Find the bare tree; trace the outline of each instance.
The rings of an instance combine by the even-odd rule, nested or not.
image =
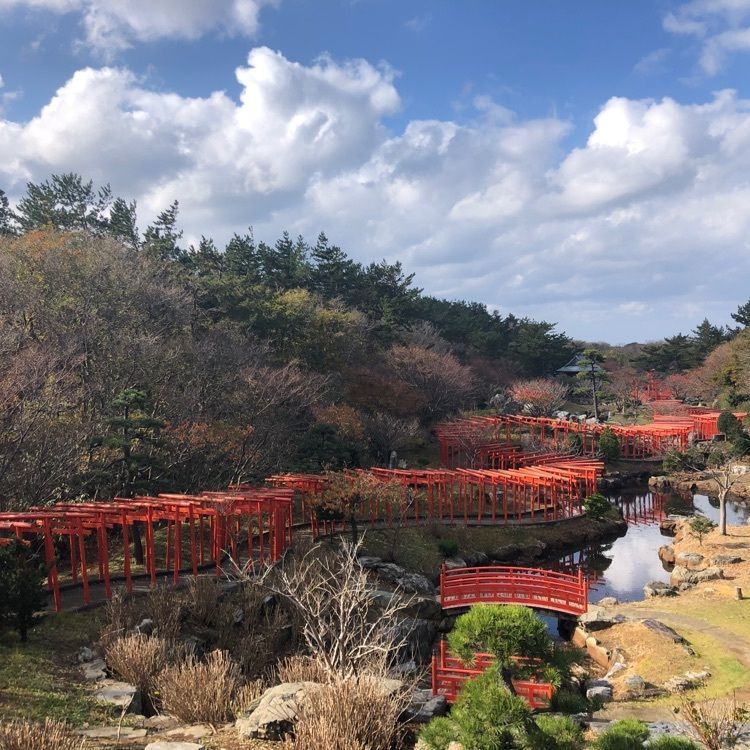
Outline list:
[[[385,412],[377,411],[365,418],[364,425],[368,441],[375,457],[383,463],[387,463],[391,451],[398,451],[419,435],[419,424],[417,419],[403,419]]]
[[[358,559],[360,543],[353,544],[343,540],[338,551],[327,550],[320,544],[313,546],[298,558],[290,554],[275,567],[267,569],[261,578],[261,585],[288,603],[298,616],[303,637],[309,650],[332,676],[345,679],[365,674],[386,675],[405,646],[408,634],[404,632],[399,616],[411,605],[413,597],[395,596],[383,607],[376,604],[367,572],[360,565]]]

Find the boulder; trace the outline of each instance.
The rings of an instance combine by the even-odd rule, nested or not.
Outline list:
[[[146,635],[152,635],[154,630],[154,623],[152,619],[145,618],[134,628],[135,632],[139,634]]]
[[[137,714],[141,713],[141,707],[142,705],[140,691],[133,685],[124,682],[120,682],[112,680],[102,680],[94,696],[94,698],[113,707],[118,710]]]
[[[97,726],[78,730],[79,735],[93,739],[118,740],[124,740],[122,741],[141,739],[147,735],[147,730],[143,728],[136,728],[124,726]]]
[[[252,739],[281,740],[291,731],[299,711],[310,691],[318,686],[313,682],[281,683],[266,690],[260,698],[253,702],[237,720],[235,726],[239,737],[243,739]]]
[[[675,555],[675,551],[673,545],[670,544],[659,547],[658,552],[658,556],[661,561],[666,565],[674,565],[676,560]]]
[[[475,567],[489,564],[490,560],[489,556],[485,553],[480,551],[472,551],[474,552],[469,552],[462,555],[468,567]]]
[[[95,658],[95,652],[91,648],[87,647],[82,647],[77,656],[78,663],[84,663],[93,661]]]
[[[626,618],[623,615],[610,613],[602,609],[594,609],[578,617],[578,622],[582,625],[589,631],[595,631],[605,629],[617,624],[624,622]]]
[[[436,588],[426,576],[416,573],[408,572],[403,568],[393,563],[382,563],[377,565],[374,569],[379,577],[409,593],[426,594],[434,595],[436,592]]]
[[[598,606],[609,607],[613,606],[617,606],[619,603],[618,598],[609,596],[611,597],[605,597],[601,599],[597,603]]]
[[[376,569],[379,565],[383,564],[383,560],[381,558],[372,556],[363,556],[358,558],[359,565],[365,569]]]
[[[743,562],[743,558],[739,556],[730,554],[724,554],[713,557],[711,562],[713,566],[729,565],[733,564],[737,564]]]
[[[675,596],[677,592],[676,587],[661,581],[651,581],[644,586],[644,594],[646,598],[661,596]]]
[[[703,672],[697,673],[689,672],[684,674],[673,677],[666,681],[663,686],[669,693],[677,693],[692,689],[698,686],[706,680],[711,675],[707,672]]]
[[[722,579],[724,577],[723,570],[717,567],[708,567],[702,570],[692,571],[683,566],[677,565],[672,572],[671,581],[673,585],[678,585],[684,583],[697,583],[712,580]]]
[[[587,699],[598,699],[604,701],[611,701],[613,696],[613,690],[611,684],[607,683],[607,684],[594,685],[586,688],[586,695]],[[604,683],[607,681],[597,681]]]
[[[661,520],[660,525],[660,530],[663,535],[675,537],[679,526],[686,518],[686,516],[671,514],[666,517],[667,518]]]
[[[516,544],[508,544],[498,548],[489,555],[494,560],[502,562],[513,561],[517,560],[521,552],[521,547]]]
[[[404,640],[404,644],[401,655],[403,660],[414,660],[418,665],[430,662],[432,658],[433,644],[438,634],[438,624],[431,620],[407,617],[399,620],[396,625],[398,637]]]
[[[98,681],[106,679],[106,664],[104,660],[100,658],[89,661],[82,664],[81,669],[83,673],[84,680],[89,681]]]
[[[646,682],[640,675],[634,674],[636,675],[631,675],[624,679],[623,684],[626,689],[631,693],[640,694],[644,692],[646,687]]]
[[[659,490],[667,489],[671,487],[671,483],[670,479],[666,476],[661,475],[659,476],[653,476],[649,478],[648,483],[649,487]]]
[[[439,695],[434,695],[430,689],[420,689],[414,691],[409,704],[402,715],[403,720],[419,723],[427,723],[437,716],[441,716],[447,713],[448,705],[445,696]]]
[[[627,669],[627,665],[622,661],[615,661],[610,668],[606,675],[605,674],[605,679],[610,679],[614,677],[621,672]]]
[[[705,560],[704,556],[695,552],[682,552],[676,555],[676,563],[681,566],[688,568],[690,570],[697,570],[701,568]]]
[[[456,557],[452,557],[444,560],[444,565],[447,570],[451,570],[465,568],[467,567],[467,563],[464,559]]]

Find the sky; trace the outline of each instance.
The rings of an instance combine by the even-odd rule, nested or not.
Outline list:
[[[721,324],[750,294],[750,0],[181,0],[0,0],[0,187],[15,201],[29,182],[71,170],[138,202],[141,229],[176,198],[187,243],[209,235],[219,243],[252,225],[256,238],[273,242],[284,229],[313,241],[321,230],[359,261],[400,260],[426,292],[442,297],[483,301],[491,310],[552,321],[574,338],[615,343],[651,340],[694,328],[704,317]]]

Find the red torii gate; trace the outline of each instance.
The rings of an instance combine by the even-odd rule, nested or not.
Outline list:
[[[222,555],[226,552],[239,559],[239,537],[246,526],[248,560],[258,559],[262,562],[277,559],[292,542],[292,489],[243,489],[226,492],[208,492],[197,495],[164,494],[154,497],[117,498],[111,502],[60,503],[44,507],[34,507],[21,512],[0,513],[0,545],[14,537],[22,540],[41,539],[48,571],[48,585],[57,612],[62,608],[60,581],[55,549],[55,539],[67,539],[72,584],[81,584],[84,603],[90,603],[87,539],[96,539],[96,560],[105,598],[111,597],[110,544],[116,542],[112,532],[118,529],[123,555],[123,574],[127,590],[132,591],[132,557],[130,549],[133,524],[143,525],[145,572],[154,586],[158,574],[171,573],[175,584],[183,571],[196,575],[207,559],[214,562],[219,575]],[[154,529],[159,523],[166,527],[166,548],[163,568],[159,566],[155,550]],[[183,564],[183,526],[187,528],[190,560],[187,569]]]

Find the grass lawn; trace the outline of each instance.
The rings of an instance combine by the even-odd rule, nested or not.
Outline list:
[[[87,722],[103,723],[109,715],[108,710],[91,698],[76,665],[76,656],[81,647],[92,644],[98,636],[98,618],[95,612],[65,613],[47,617],[38,625],[30,630],[28,643],[22,644],[14,632],[5,630],[0,633],[0,721],[16,718],[39,720],[49,717],[78,725]]]

